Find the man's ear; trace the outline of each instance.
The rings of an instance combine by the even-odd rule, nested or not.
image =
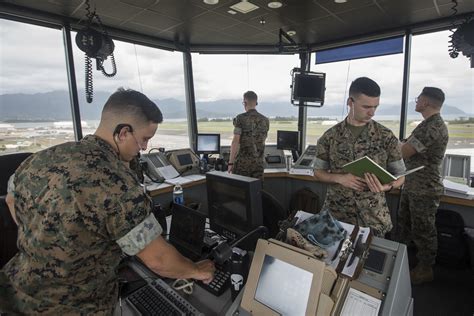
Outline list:
[[[120,140],[120,136],[122,133],[122,135],[126,132],[133,132],[133,129],[131,125],[129,124],[118,124],[115,128],[113,134],[113,135],[116,140]]]

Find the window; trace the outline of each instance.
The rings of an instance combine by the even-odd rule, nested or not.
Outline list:
[[[450,31],[445,31],[414,36],[412,42],[412,51],[409,96],[408,115],[406,131],[406,135],[410,135],[412,131],[423,118],[420,114],[415,112],[415,99],[425,86],[434,86],[443,90],[446,98],[440,114],[448,124],[449,136],[449,141],[446,153],[471,156],[471,172],[473,172],[474,154],[474,96],[472,89],[474,82],[474,74],[471,68],[469,59],[461,54],[455,59],[449,58],[448,49]]]
[[[318,138],[328,129],[346,118],[348,111],[347,101],[349,88],[352,81],[359,77],[369,77],[378,83],[381,89],[380,105],[375,113],[374,120],[391,129],[394,134],[398,137],[399,133],[399,125],[401,109],[401,101],[403,74],[403,54],[391,55],[337,62],[311,66],[313,71],[326,73],[326,86],[325,103],[322,108],[308,108],[307,136],[306,144],[316,144]],[[386,75],[390,72],[390,76]]]
[[[243,93],[249,90],[254,91],[258,96],[258,102],[257,111],[270,118],[270,130],[265,144],[276,144],[276,130],[297,130],[297,124],[298,108],[291,105],[290,100],[291,70],[300,65],[299,57],[295,55],[207,55],[192,54],[193,62],[194,82],[199,133],[221,133],[221,145],[230,145],[233,135],[233,126],[232,119],[239,114],[244,112],[243,99]]]
[[[0,78],[0,154],[15,152],[35,152],[57,144],[74,140],[74,132],[72,126],[72,119],[68,88],[64,49],[61,30],[42,27],[0,19]]]
[[[87,103],[84,89],[85,85],[84,64],[84,53],[74,45],[74,56],[81,114],[82,126],[84,135],[93,133],[98,125],[102,109],[109,96],[120,87],[133,89],[143,93],[158,105],[163,114],[164,120],[159,126],[155,135],[150,141],[147,149],[163,147],[167,150],[189,147],[188,131],[186,114],[183,63],[182,52],[172,52],[114,40],[115,47],[114,54],[117,70],[116,76],[109,78],[105,77],[101,72],[96,70],[95,59],[92,59],[93,65],[93,87],[94,95],[92,104]],[[112,64],[110,57],[102,63],[107,73],[112,73]],[[74,39],[77,33],[72,33]]]

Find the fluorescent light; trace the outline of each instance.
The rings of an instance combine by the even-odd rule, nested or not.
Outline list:
[[[334,0],[335,2],[336,3],[340,3],[338,4],[342,3],[346,3],[348,1],[346,0]]]
[[[219,0],[203,0],[203,2],[207,4],[212,5],[218,4]]]
[[[276,9],[282,7],[282,3],[279,1],[271,1],[273,2],[269,2],[268,5],[269,8]]]

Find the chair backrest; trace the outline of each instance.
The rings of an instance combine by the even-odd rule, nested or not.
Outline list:
[[[297,210],[302,210],[306,212],[316,214],[320,211],[319,202],[320,201],[319,196],[308,187],[304,187],[293,194],[290,201],[290,212],[293,212]]]
[[[1,165],[0,174],[0,268],[12,258],[18,250],[16,246],[17,234],[17,227],[12,218],[4,197],[7,193],[7,184],[10,177],[18,167],[31,153],[15,153],[13,154],[0,155],[0,167]]]
[[[275,197],[271,194],[265,190],[261,190],[262,201],[263,221],[264,226],[268,227],[269,233],[269,238],[273,238],[278,234],[279,230],[278,222],[287,218],[287,211]]]
[[[2,166],[0,170],[0,195],[6,195],[7,191],[7,184],[10,177],[24,160],[33,153],[13,153],[11,154],[0,155],[0,166]]]

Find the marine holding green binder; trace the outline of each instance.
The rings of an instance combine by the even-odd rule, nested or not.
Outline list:
[[[424,168],[424,166],[422,166],[409,170],[397,175],[393,175],[379,165],[368,156],[363,157],[358,159],[343,166],[343,170],[356,176],[363,178],[365,173],[371,173],[377,176],[381,184],[387,184],[398,179],[399,178]]]

